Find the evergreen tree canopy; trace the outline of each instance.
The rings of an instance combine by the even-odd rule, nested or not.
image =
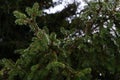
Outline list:
[[[1,52],[0,56],[0,60],[2,58],[12,58],[12,60],[16,60],[19,56],[18,54],[14,54],[14,50],[17,49],[24,48],[28,47],[29,44],[33,35],[31,34],[34,34],[30,31],[29,27],[26,27],[26,25],[21,25],[24,27],[19,27],[19,25],[16,25],[14,24],[15,18],[12,13],[13,13],[14,10],[19,10],[17,11],[26,12],[23,10],[27,7],[30,7],[37,1],[40,7],[38,8],[43,11],[43,10],[48,9],[55,6],[59,5],[61,3],[60,1],[56,2],[53,2],[53,0],[11,0],[13,1],[9,0],[0,0],[0,54]],[[58,32],[59,32],[59,28],[56,27],[61,26],[62,23],[67,23],[68,25],[68,22],[64,22],[66,18],[66,16],[60,16],[65,14],[68,13],[70,14],[67,14],[67,16],[72,15],[70,12],[70,9],[74,7],[71,7],[73,6],[69,7],[69,10],[67,6],[66,9],[67,10],[64,10],[58,13],[54,14],[51,14],[47,15],[49,14],[45,12],[38,18],[37,18],[38,20],[37,21],[39,25],[40,23],[39,27],[47,26],[48,27],[52,29],[49,30],[50,32],[54,31]],[[61,23],[60,25],[60,23],[56,23],[56,20],[58,20],[58,18]],[[55,30],[54,30],[50,27],[53,26],[55,26]],[[57,31],[56,30],[57,28]]]
[[[75,7],[75,4],[71,4],[70,7],[72,6],[74,10],[69,9],[69,5],[67,9],[71,13],[64,13],[66,12],[65,8],[63,11],[53,14],[44,14],[43,10],[41,8],[39,3],[33,3],[35,4],[31,7],[27,7],[23,13],[17,10],[13,12],[13,13],[16,18],[15,23],[18,25],[25,25],[24,27],[30,26],[29,27],[30,31],[33,33],[31,42],[27,48],[26,49],[22,49],[16,50],[16,53],[18,53],[22,56],[15,61],[10,60],[12,59],[3,59],[0,61],[2,68],[0,72],[0,76],[1,80],[57,80],[100,80],[119,80],[120,78],[120,27],[119,29],[120,21],[120,0],[113,0],[115,1],[109,0],[93,0],[89,1],[85,0],[87,4],[83,10],[78,14],[76,14],[76,12],[77,4]],[[77,16],[72,19],[71,23],[65,19],[67,18],[74,15],[79,15],[79,17]],[[61,19],[60,21],[58,20]]]

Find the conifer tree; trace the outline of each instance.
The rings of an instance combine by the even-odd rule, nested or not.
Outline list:
[[[79,13],[79,17],[75,17],[69,25],[69,29],[68,26],[58,26],[61,32],[51,31],[48,30],[52,28],[47,27],[38,27],[41,25],[37,23],[37,17],[41,17],[43,13],[39,8],[39,4],[35,3],[32,8],[28,7],[27,7],[25,11],[27,14],[18,11],[14,11],[14,15],[16,19],[15,23],[19,25],[27,25],[34,34],[31,43],[28,48],[24,49],[16,50],[16,53],[19,53],[21,56],[15,62],[9,59],[2,59],[1,61],[1,65],[3,66],[0,72],[0,76],[1,80],[57,80],[99,80],[97,79],[106,80],[119,80],[120,78],[120,48],[119,50],[120,42],[120,29],[119,31],[120,19],[119,0],[113,0],[115,1],[107,0],[95,0],[97,1],[92,0],[89,2],[86,0],[87,6]],[[59,36],[58,37],[59,33],[64,36]]]

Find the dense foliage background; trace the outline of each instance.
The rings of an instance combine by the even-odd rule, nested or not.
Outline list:
[[[60,1],[54,4],[52,0],[43,0],[39,1],[33,0],[26,1],[20,0],[15,1],[15,0],[11,1],[7,0],[1,0],[0,2],[1,6],[0,7],[1,11],[0,16],[0,52],[1,62],[0,60],[1,67],[0,76],[1,80],[59,80],[120,80],[120,27],[119,29],[120,21],[120,0],[93,0],[89,1],[85,0],[86,5],[83,10],[77,13],[79,2],[75,2],[65,7],[62,11],[51,14],[44,12],[44,10],[57,5],[60,4]],[[6,6],[2,4],[8,5]],[[70,19],[71,21],[67,20]]]

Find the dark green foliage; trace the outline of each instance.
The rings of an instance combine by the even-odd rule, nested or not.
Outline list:
[[[119,28],[120,22],[119,20],[120,16],[120,11],[115,8],[119,8],[119,0],[106,2],[106,0],[104,1],[97,0],[99,1],[93,1],[87,2],[88,5],[79,13],[79,17],[75,17],[72,21],[71,23],[65,21],[65,17],[59,22],[60,21],[55,21],[53,22],[57,22],[57,28],[56,25],[49,25],[50,20],[48,20],[52,17],[48,15],[43,16],[43,13],[44,14],[40,8],[38,3],[34,3],[33,7],[32,8],[30,7],[26,8],[25,12],[26,14],[22,13],[18,11],[14,11],[14,15],[16,18],[15,22],[19,25],[28,25],[30,29],[33,33],[34,34],[32,40],[32,41],[26,49],[15,50],[17,54],[18,52],[21,56],[15,62],[9,59],[2,59],[0,63],[1,63],[2,67],[0,74],[0,76],[1,80],[100,80],[119,80],[120,78],[120,46],[120,37],[120,32]],[[39,21],[38,17],[45,21],[45,17],[49,19],[46,19],[46,23],[42,22],[39,23]],[[55,13],[57,14],[53,16],[61,16],[58,14],[63,14],[61,13]],[[70,16],[64,15],[68,18]]]
[[[69,51],[65,51],[65,48],[64,43],[61,42],[62,40],[57,39],[55,33],[51,33],[50,35],[45,32],[47,31],[40,29],[37,25],[36,20],[35,18],[40,14],[35,14],[34,16],[32,15],[28,15],[32,18],[29,18],[24,14],[17,11],[15,11],[14,14],[15,15],[17,19],[15,22],[20,25],[27,24],[29,25],[31,29],[34,33],[35,37],[34,36],[33,41],[27,49],[16,51],[19,52],[20,52],[21,56],[15,63],[6,59],[3,59],[2,62],[3,62],[5,66],[1,73],[4,79],[4,72],[7,68],[8,72],[8,77],[6,77],[10,80],[14,80],[18,79],[23,80],[48,80],[48,79],[52,80],[59,79],[59,80],[64,79],[68,79],[66,80],[72,79],[76,79],[82,77],[83,77],[87,74],[89,74],[91,70],[90,68],[86,68],[77,70],[73,69],[70,65],[72,65],[68,62],[70,61],[68,55],[69,55]],[[35,3],[33,6],[33,8],[29,8],[30,9],[32,9],[32,11],[28,12],[27,9],[28,9],[27,7],[26,10],[28,14],[29,14],[37,12],[39,7],[38,8],[38,3]],[[62,46],[60,45],[63,44]],[[37,10],[34,10],[35,9]]]
[[[14,54],[14,50],[22,48],[24,48],[28,47],[28,46],[33,35],[34,34],[30,31],[29,27],[26,27],[26,25],[24,25],[21,27],[18,26],[20,25],[16,25],[14,24],[15,18],[12,13],[15,10],[22,11],[20,12],[25,12],[24,8],[25,9],[27,7],[31,7],[36,1],[38,2],[40,7],[39,6],[40,10],[48,9],[49,8],[57,5],[61,3],[59,2],[55,3],[54,4],[52,0],[16,0],[18,1],[14,0],[0,0],[0,40],[2,39],[2,42],[0,41],[0,58],[11,58],[15,60],[19,57],[18,56],[17,54]],[[74,6],[69,7],[69,9],[66,9],[61,12],[59,12],[55,14],[49,14],[48,16],[48,13],[43,13],[42,16],[38,17],[37,20],[38,23],[40,28],[45,27],[43,26],[47,26],[49,28],[49,32],[57,32],[62,36],[59,32],[60,27],[61,27],[64,22],[68,27],[69,22],[64,19],[67,19],[65,18],[70,16],[68,15],[74,15],[76,10],[75,8]],[[70,12],[71,8],[73,8],[75,9],[74,11]],[[58,22],[56,24],[56,20],[58,20],[61,22],[60,23]],[[61,15],[65,15],[64,14],[68,16],[63,16]],[[52,28],[54,25],[54,29]],[[59,24],[61,23],[63,23],[61,24]],[[66,11],[67,10],[69,11]]]

